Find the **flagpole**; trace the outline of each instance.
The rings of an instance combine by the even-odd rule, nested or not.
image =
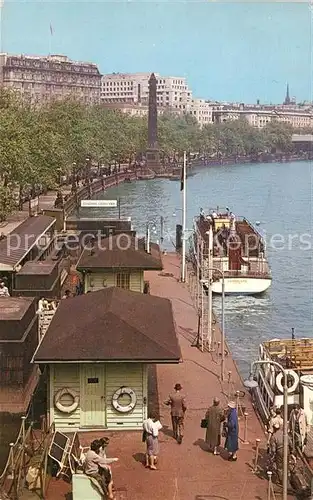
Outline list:
[[[182,254],[181,277],[181,281],[184,282],[186,281],[186,151],[184,152],[183,163],[183,177],[182,175],[183,180],[182,203]]]

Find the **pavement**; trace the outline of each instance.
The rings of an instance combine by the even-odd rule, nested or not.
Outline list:
[[[265,438],[262,427],[252,408],[248,393],[242,401],[248,414],[246,439],[249,443],[244,445],[244,416],[240,417],[240,446],[237,462],[228,462],[225,452],[221,450],[221,456],[214,456],[206,450],[204,439],[205,431],[200,428],[200,422],[215,396],[220,397],[222,405],[226,405],[228,398],[228,382],[220,382],[220,357],[215,354],[201,351],[190,345],[196,336],[198,320],[187,285],[179,283],[180,259],[174,254],[164,255],[164,269],[163,273],[149,272],[145,273],[145,279],[149,280],[152,294],[171,299],[183,358],[183,362],[178,365],[159,365],[150,367],[149,402],[152,406],[158,406],[163,427],[160,436],[160,450],[158,470],[152,471],[144,467],[144,459],[145,447],[141,440],[141,432],[122,432],[106,433],[111,439],[107,456],[118,456],[120,461],[112,465],[113,475],[117,491],[116,496],[118,500],[268,500],[268,482],[261,469],[255,475],[252,470],[256,437],[261,440],[261,461],[264,456]],[[185,436],[182,444],[178,445],[172,436],[169,410],[163,403],[176,382],[181,383],[186,394],[188,408],[185,421]],[[71,499],[70,486],[63,481],[51,480],[46,500]],[[226,360],[226,373],[231,372],[232,382],[229,397],[233,399],[235,390],[243,390],[243,385],[235,364],[229,353]],[[80,433],[81,445],[89,445],[90,441],[101,436],[94,433]],[[281,498],[279,489],[275,492],[277,500]],[[216,326],[217,343],[220,331]]]

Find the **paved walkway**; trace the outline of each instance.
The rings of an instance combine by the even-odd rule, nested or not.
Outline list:
[[[151,294],[171,298],[184,362],[178,365],[161,365],[151,368],[149,399],[159,406],[163,428],[160,437],[160,458],[158,471],[146,470],[143,465],[145,448],[141,441],[141,432],[125,432],[105,433],[111,437],[108,456],[117,456],[121,459],[112,467],[117,489],[117,500],[267,500],[267,480],[252,473],[251,466],[254,455],[253,449],[256,438],[261,438],[264,447],[265,438],[260,424],[251,407],[248,395],[244,398],[248,415],[248,438],[250,444],[241,443],[237,462],[227,462],[225,454],[214,456],[206,451],[204,441],[204,431],[200,427],[200,421],[214,396],[220,396],[223,405],[227,403],[227,382],[222,386],[219,379],[220,361],[207,352],[202,353],[196,348],[191,346],[190,340],[196,336],[197,326],[197,316],[193,307],[187,285],[178,284],[179,268],[179,258],[175,255],[171,254],[164,257],[164,273],[147,272],[145,278],[150,281]],[[169,409],[162,404],[177,381],[182,384],[187,395],[188,407],[185,424],[185,436],[182,445],[178,445],[172,438]],[[53,480],[46,500],[69,499],[70,486],[63,482]],[[234,363],[229,355],[226,361],[226,373],[231,370],[235,390],[243,389],[241,380]],[[79,436],[85,446],[100,434],[83,433]],[[243,438],[243,419],[240,419],[240,434]],[[277,500],[281,498],[277,493]]]

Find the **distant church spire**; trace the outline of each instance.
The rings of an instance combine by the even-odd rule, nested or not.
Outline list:
[[[289,84],[287,83],[286,93],[285,102],[284,100],[284,105],[286,105],[290,104],[291,100],[290,99],[289,88]]]

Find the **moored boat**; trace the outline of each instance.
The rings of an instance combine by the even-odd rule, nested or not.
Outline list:
[[[201,278],[204,282],[211,277],[212,281],[212,293],[217,294],[222,294],[222,285],[224,276],[225,295],[257,295],[263,293],[270,287],[272,279],[270,270],[265,251],[265,243],[261,235],[251,223],[244,217],[238,218],[227,209],[224,213],[216,209],[206,215],[202,212],[194,221],[194,229],[191,252],[195,265],[201,267]],[[212,231],[212,236],[210,241],[210,231]]]
[[[313,338],[303,338],[301,339],[274,339],[263,343],[259,345],[259,354],[258,361],[273,361],[278,363],[285,369],[287,374],[288,396],[288,413],[291,411],[294,404],[299,404],[304,410],[309,425],[313,426]],[[271,408],[280,408],[283,404],[283,376],[281,371],[271,363],[256,364],[256,370],[254,378],[258,384],[256,387],[251,389],[251,391],[256,409],[264,423],[268,422]]]

